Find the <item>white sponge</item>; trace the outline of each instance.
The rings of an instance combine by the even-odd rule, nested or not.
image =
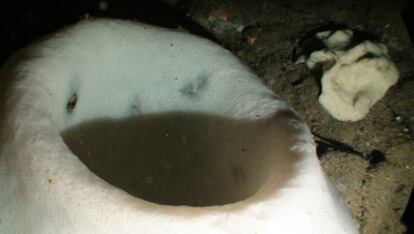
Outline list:
[[[316,34],[324,43],[327,46],[327,50],[321,50],[313,52],[306,61],[306,65],[310,68],[314,68],[318,64],[322,64],[324,72],[321,82],[322,86],[322,90],[319,101],[324,108],[335,118],[342,121],[356,121],[364,118],[374,104],[383,97],[388,89],[397,82],[399,75],[398,71],[396,67],[389,57],[385,45],[377,42],[365,41],[348,50],[342,50],[350,41],[352,34],[349,30],[332,32],[325,32]]]

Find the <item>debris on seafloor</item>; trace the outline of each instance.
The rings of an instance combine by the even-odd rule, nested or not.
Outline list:
[[[388,55],[387,49],[385,45],[375,41],[365,40],[350,48],[354,35],[354,31],[347,29],[346,30],[326,31],[320,32],[316,34],[316,38],[320,40],[324,44],[325,48],[314,51],[308,56],[302,56],[298,58],[297,63],[305,63],[309,69],[320,69],[324,72],[321,81],[321,94],[319,97],[320,104],[327,110],[330,115],[339,120],[344,121],[357,121],[363,119],[375,103],[383,97],[388,89],[398,81],[399,73],[396,67]]]

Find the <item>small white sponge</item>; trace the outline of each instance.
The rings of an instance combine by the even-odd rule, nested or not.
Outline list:
[[[351,39],[353,35],[353,31],[348,29],[349,30],[339,30],[334,32],[330,31],[325,31],[317,33],[316,36],[317,37],[322,40],[325,45],[330,49],[341,49],[345,47],[349,44]]]
[[[344,35],[352,36],[352,34],[345,32],[341,33],[335,32],[330,36],[340,35],[340,37],[334,38],[328,38],[323,41],[329,49],[312,52],[306,63],[309,68],[313,68],[316,64],[321,63],[324,65],[324,73],[321,81],[322,87],[322,92],[319,98],[321,105],[335,118],[342,121],[356,121],[365,117],[369,110],[377,101],[383,97],[388,89],[397,82],[399,75],[397,68],[388,56],[386,47],[383,44],[366,41],[346,51],[342,50],[335,50],[342,45],[350,40]],[[329,40],[329,43],[325,43],[325,40]]]

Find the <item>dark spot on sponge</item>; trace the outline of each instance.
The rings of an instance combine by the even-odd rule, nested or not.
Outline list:
[[[204,74],[196,77],[195,80],[188,83],[181,88],[180,91],[183,95],[192,98],[198,96],[198,94],[206,88],[208,82],[208,76]]]
[[[77,102],[77,100],[78,99],[76,93],[72,95],[69,99],[67,103],[67,104],[66,108],[68,113],[74,112],[73,111],[75,107]]]

